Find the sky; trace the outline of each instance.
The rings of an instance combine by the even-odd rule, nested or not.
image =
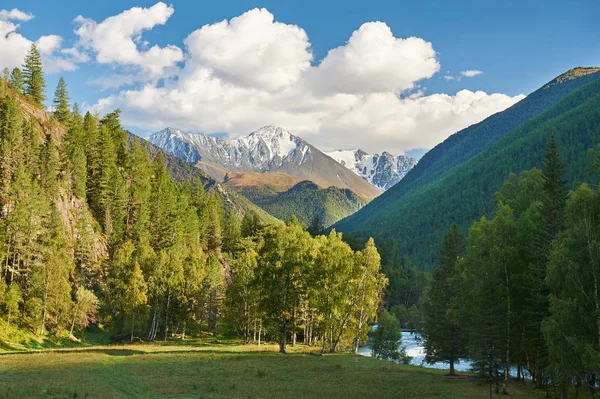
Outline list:
[[[369,152],[415,153],[415,149],[431,148],[453,133],[507,108],[558,75],[576,66],[600,66],[600,1],[483,1],[479,0],[359,1],[177,1],[173,2],[105,0],[101,2],[4,0],[0,6],[0,68],[19,66],[33,41],[38,45],[43,58],[47,84],[48,106],[60,75],[66,78],[71,100],[85,109],[103,114],[121,108],[123,126],[144,137],[167,126],[187,131],[242,137],[264,125],[279,125],[324,150],[360,148]]]

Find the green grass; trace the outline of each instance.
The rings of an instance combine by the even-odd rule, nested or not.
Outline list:
[[[486,395],[486,387],[479,386],[471,379],[446,379],[443,371],[400,365],[351,354],[336,354],[317,356],[306,352],[308,347],[299,345],[286,355],[278,355],[276,345],[240,345],[238,341],[200,340],[159,344],[119,345],[0,354],[0,398],[260,398],[363,398],[367,397],[386,398],[480,398]],[[529,385],[512,384],[509,389],[512,398],[534,398],[543,397],[542,393],[534,391]]]

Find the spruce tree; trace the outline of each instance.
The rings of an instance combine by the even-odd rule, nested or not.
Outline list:
[[[22,94],[24,89],[24,85],[23,76],[21,70],[17,67],[15,67],[12,71],[9,79],[9,83],[11,87],[17,91]]]
[[[455,375],[455,363],[467,356],[467,337],[459,316],[459,300],[460,292],[458,284],[459,273],[458,263],[466,252],[465,238],[460,232],[457,225],[453,224],[451,228],[446,232],[439,254],[439,267],[434,271],[433,279],[423,302],[424,322],[423,335],[427,363],[446,362],[450,365],[450,375]]]
[[[35,103],[42,106],[45,99],[45,82],[41,57],[39,52],[35,44],[32,45],[26,57],[23,68],[24,94],[30,98]]]
[[[57,87],[55,91],[53,103],[54,111],[53,116],[59,121],[66,124],[70,121],[71,117],[71,113],[69,107],[69,100],[66,83],[63,77],[60,77]]]

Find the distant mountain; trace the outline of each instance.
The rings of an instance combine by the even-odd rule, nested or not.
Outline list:
[[[223,181],[229,172],[248,172],[288,174],[312,181],[320,186],[326,187],[333,186],[343,189],[348,188],[360,196],[370,199],[379,195],[381,191],[302,139],[281,128],[273,126],[266,126],[245,137],[237,139],[228,139],[199,134],[188,133],[172,128],[167,128],[152,135],[148,140],[153,144],[199,167],[219,181]]]
[[[160,148],[137,136],[132,133],[128,132],[128,138],[129,142],[136,140],[146,147],[153,160],[160,152],[163,156],[168,170],[172,178],[176,181],[182,183],[192,183],[199,178],[208,193],[215,191],[218,193],[226,208],[233,210],[236,215],[241,218],[246,213],[253,213],[258,215],[260,219],[266,222],[276,222],[277,218],[271,215],[249,200],[234,190],[225,187],[214,179],[201,170]]]
[[[550,135],[553,131],[560,145],[560,152],[567,166],[567,178],[585,180],[586,151],[600,143],[600,68],[576,68],[556,78],[513,106],[457,133],[427,153],[411,171],[397,184],[354,214],[334,225],[335,229],[362,239],[372,236],[379,241],[395,241],[399,253],[406,256],[425,269],[432,267],[445,230],[455,221],[465,234],[473,221],[493,209],[494,194],[511,172],[518,172],[542,165],[542,157]]]
[[[274,185],[252,185],[230,186],[231,181],[225,184],[228,188],[234,189],[272,215],[283,221],[289,221],[292,216],[296,216],[303,226],[308,227],[317,215],[325,228],[362,208],[368,201],[358,196],[349,189],[341,189],[332,186],[327,188],[320,187],[311,181],[306,180],[298,183],[288,189],[284,189],[280,186]]]
[[[381,154],[369,154],[359,149],[355,150],[342,150],[325,153],[373,185],[381,189],[386,190],[393,186],[397,183],[417,164],[417,160],[403,155],[395,156],[387,152]]]

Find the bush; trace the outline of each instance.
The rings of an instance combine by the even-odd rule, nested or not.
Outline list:
[[[378,325],[373,334],[373,338],[371,346],[373,356],[379,359],[393,360],[401,363],[408,364],[412,358],[406,354],[405,347],[402,346],[402,339],[400,325],[396,317],[385,310],[383,310],[379,317]]]

